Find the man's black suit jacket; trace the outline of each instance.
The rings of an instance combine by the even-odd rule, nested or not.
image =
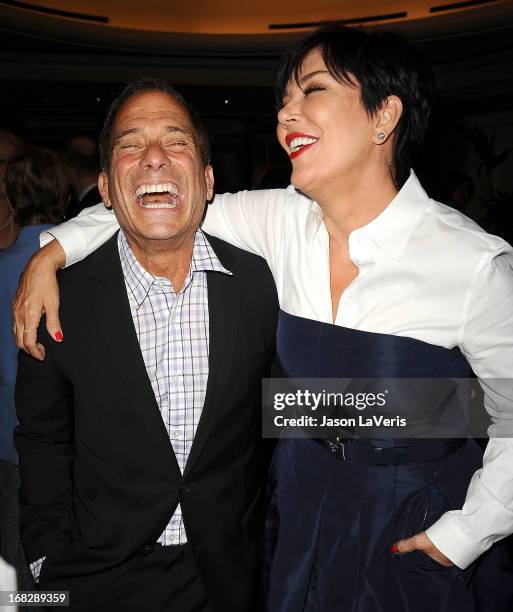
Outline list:
[[[64,341],[59,344],[49,338],[43,321],[38,332],[47,352],[43,364],[20,352],[16,398],[19,423],[15,436],[21,467],[21,524],[23,541],[29,562],[46,555],[40,578],[41,589],[70,589],[73,602],[108,585],[137,562],[161,534],[180,502],[186,531],[205,588],[214,611],[246,612],[255,606],[258,569],[257,540],[261,494],[259,444],[261,437],[261,378],[266,376],[274,351],[278,307],[275,286],[265,261],[214,238],[207,237],[221,262],[234,276],[207,271],[210,329],[209,374],[204,406],[184,475],[180,471],[145,369],[130,311],[115,236],[87,259],[59,273]]]

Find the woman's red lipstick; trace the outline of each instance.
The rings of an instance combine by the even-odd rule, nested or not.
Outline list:
[[[318,139],[315,137],[304,133],[294,132],[295,133],[288,134],[285,139],[287,146],[291,147],[290,146],[294,139],[301,138],[315,139],[315,142],[307,144],[301,145],[301,147],[297,150],[289,153],[289,157],[292,161],[294,159],[317,142]]]

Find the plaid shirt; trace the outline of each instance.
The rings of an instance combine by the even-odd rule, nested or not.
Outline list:
[[[174,450],[179,467],[183,473],[202,411],[208,376],[209,334],[209,320],[207,278],[206,272],[212,271],[230,274],[221,264],[201,230],[197,230],[195,236],[191,266],[181,290],[176,294],[168,278],[153,276],[142,267],[133,254],[122,231],[118,234],[118,247],[133,320],[147,372],[168,434]],[[180,544],[187,542],[180,504],[176,510],[165,530],[157,541],[163,545]]]

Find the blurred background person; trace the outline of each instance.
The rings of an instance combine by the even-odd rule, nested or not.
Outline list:
[[[86,136],[76,136],[68,140],[60,155],[69,168],[73,187],[73,196],[68,207],[66,214],[66,219],[74,217],[80,213],[84,208],[100,203],[102,199],[97,186],[99,170],[99,160],[97,143],[93,138]]]
[[[8,159],[22,149],[23,145],[22,141],[13,133],[0,128],[0,249],[7,248],[15,239],[19,228],[13,216],[11,207],[9,206],[7,196],[5,189],[5,170]]]
[[[32,579],[27,567],[19,535],[19,517],[18,494],[19,487],[18,458],[13,442],[13,429],[16,424],[14,397],[17,363],[17,348],[11,334],[11,303],[22,271],[31,254],[39,248],[39,235],[41,231],[61,222],[72,191],[71,181],[65,164],[50,150],[34,147],[12,156],[6,164],[5,185],[11,215],[16,226],[20,228],[17,239],[7,248],[0,252],[0,467],[0,555],[17,570],[19,589],[32,589]]]

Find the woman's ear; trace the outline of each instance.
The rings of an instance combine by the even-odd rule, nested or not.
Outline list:
[[[375,130],[374,140],[375,144],[383,144],[387,141],[395,129],[401,117],[403,110],[403,105],[401,99],[395,95],[389,95],[383,102],[380,108],[376,113]]]

